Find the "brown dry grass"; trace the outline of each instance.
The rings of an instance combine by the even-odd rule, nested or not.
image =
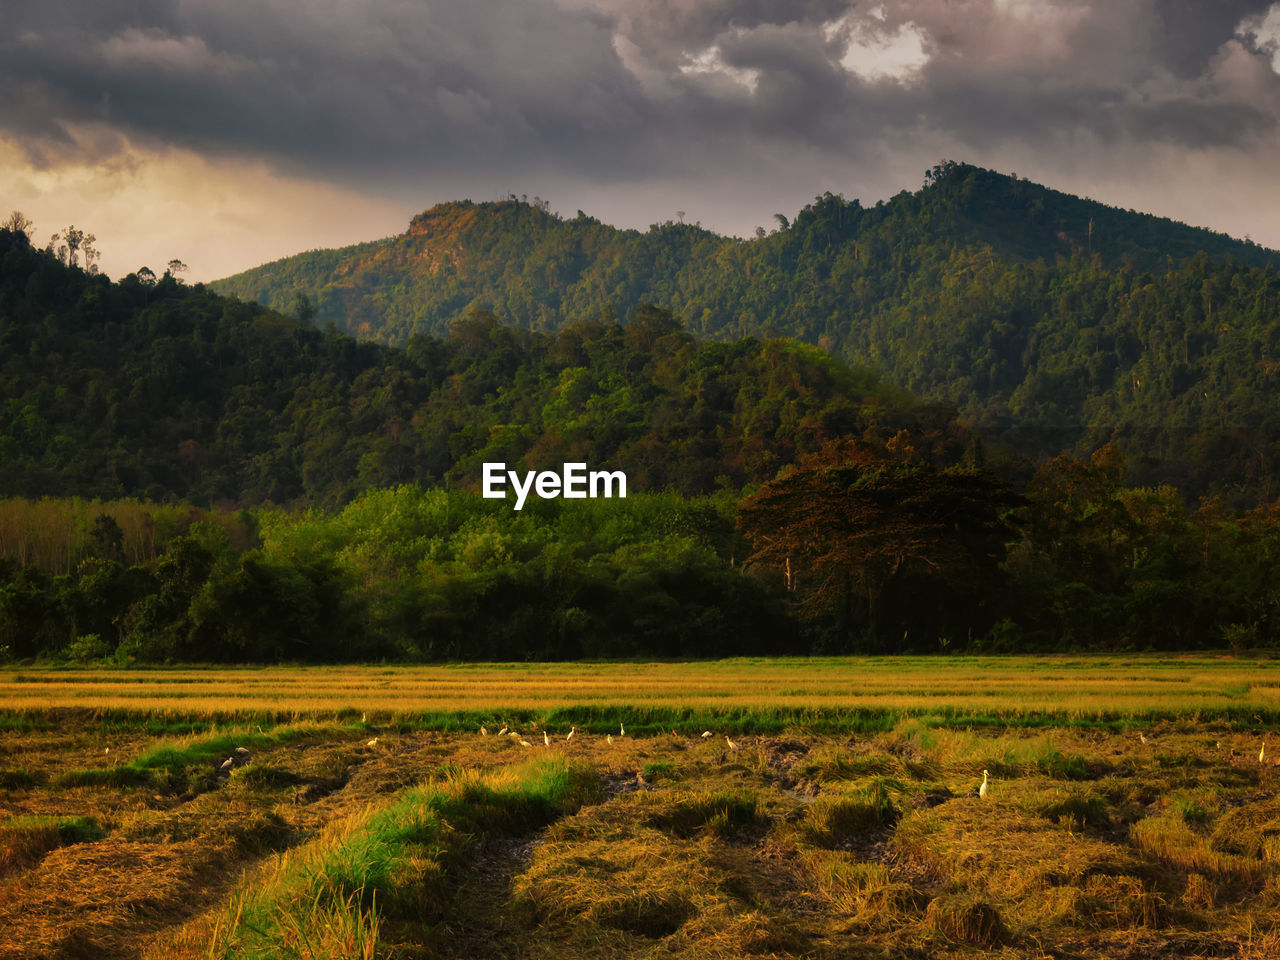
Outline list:
[[[12,710],[40,712],[53,708],[132,711],[159,715],[220,716],[241,712],[324,717],[346,708],[386,717],[466,711],[499,717],[502,711],[536,714],[567,707],[595,707],[623,704],[632,709],[723,710],[877,710],[938,714],[951,712],[1015,717],[1051,713],[1067,718],[1231,711],[1241,714],[1280,711],[1280,661],[1184,656],[1127,658],[1047,656],[1041,657],[926,657],[753,659],[684,663],[457,664],[444,666],[195,668],[58,670],[0,667],[0,701]]]
[[[331,955],[468,958],[806,957],[1215,958],[1270,959],[1280,954],[1280,810],[1274,770],[1255,761],[1260,730],[1223,723],[1170,722],[1130,733],[1065,729],[947,729],[909,718],[887,733],[852,737],[793,731],[782,737],[657,735],[614,739],[584,733],[556,744],[523,748],[510,738],[395,729],[325,733],[260,749],[249,765],[222,780],[194,770],[175,777],[167,794],[153,785],[61,788],[54,783],[66,769],[101,765],[104,735],[96,725],[0,734],[0,762],[47,774],[0,792],[0,842],[8,872],[0,878],[0,958],[199,956],[236,901],[272,884],[281,850],[323,851],[369,810],[380,810],[423,781],[522,764],[534,755],[564,755],[595,768],[603,798],[534,834],[484,839],[447,879],[457,896],[425,933],[350,926],[357,914],[326,905],[296,920],[295,941],[331,939]],[[69,843],[49,823],[90,816],[102,827],[102,838]],[[110,738],[123,764],[156,746],[135,732]],[[975,796],[983,767],[992,773],[988,798]]]

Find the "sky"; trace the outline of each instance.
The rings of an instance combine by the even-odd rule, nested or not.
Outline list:
[[[975,163],[1119,206],[1166,216],[1280,247],[1280,2],[1247,0],[667,0],[13,0],[0,0],[0,217],[17,208],[33,221],[36,244],[71,224],[95,235],[103,270],[113,276],[181,258],[191,280],[212,280],[290,253],[400,234],[412,215],[440,201],[538,195],[569,218],[580,209],[610,224],[639,228],[679,217],[722,233],[748,235],[828,191],[871,203],[920,186],[926,169],[943,159]]]

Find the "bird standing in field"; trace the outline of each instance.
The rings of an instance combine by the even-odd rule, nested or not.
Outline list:
[[[730,751],[736,751],[738,748],[738,744],[731,740],[726,734],[725,741],[727,746]]]
[[[983,781],[979,788],[978,794],[980,798],[985,799],[988,792],[988,771],[984,769],[983,772]]]
[[[620,732],[619,737],[625,736],[625,729],[624,725],[620,722]]]
[[[607,734],[606,738],[608,745],[612,745],[614,741],[612,734]]]
[[[1261,763],[1265,762],[1265,741],[1263,741],[1258,756],[1258,762]]]
[[[549,748],[550,744],[549,736],[545,728],[543,732],[544,740],[544,746]]]
[[[487,737],[488,735],[487,727],[481,724],[480,731],[483,736]]]
[[[520,739],[519,744],[523,747],[527,748],[531,748],[532,744],[528,741],[524,739]]]
[[[572,726],[570,733],[566,736],[566,743],[572,740],[576,732],[576,726]]]
[[[701,735],[701,738],[705,739],[710,737],[714,734],[709,730],[705,730]]]

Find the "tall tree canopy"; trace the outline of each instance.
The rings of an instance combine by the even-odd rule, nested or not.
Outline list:
[[[914,630],[942,638],[988,628],[994,613],[983,599],[993,596],[1008,542],[1016,535],[1006,516],[1022,500],[990,473],[975,469],[944,470],[863,456],[839,463],[799,467],[766,484],[739,506],[738,526],[753,548],[749,559],[773,570],[812,619],[832,618],[843,643],[863,634],[875,646],[885,636]]]

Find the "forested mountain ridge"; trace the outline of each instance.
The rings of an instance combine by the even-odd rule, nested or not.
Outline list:
[[[338,249],[312,250],[210,283],[212,289],[292,313],[299,293],[311,297],[318,323],[329,321],[381,342],[402,342],[413,332],[443,332],[452,318],[468,308],[492,309],[500,319],[539,329],[595,317],[606,307],[622,315],[642,302],[676,309],[683,321],[702,334],[761,331],[734,329],[751,322],[797,327],[787,332],[808,333],[803,309],[791,310],[760,295],[778,283],[778,265],[806,271],[804,286],[817,287],[837,266],[847,271],[859,263],[870,280],[879,261],[896,261],[897,267],[923,267],[941,251],[964,247],[986,248],[1003,261],[1026,264],[1087,255],[1103,267],[1159,270],[1202,252],[1250,266],[1280,265],[1280,253],[1164,218],[1114,208],[980,168],[955,163],[930,170],[925,188],[867,208],[827,193],[790,220],[778,214],[775,232],[750,240],[719,236],[698,226],[667,221],[644,232],[614,228],[582,213],[572,219],[559,218],[538,201],[444,202],[414,217],[404,235]],[[735,303],[749,316],[733,317]],[[718,303],[723,313],[707,314]]]
[[[359,342],[338,330],[321,330],[266,308],[140,271],[115,284],[31,247],[23,233],[0,233],[0,496],[144,497],[156,501],[340,505],[366,489],[406,483],[476,487],[483,461],[507,461],[512,468],[548,469],[570,459],[627,471],[632,489],[702,493],[770,479],[782,465],[850,435],[876,449],[891,443],[919,459],[954,463],[973,443],[945,407],[925,405],[808,345],[786,340],[697,341],[664,311],[637,307],[626,326],[596,321],[574,324],[555,335],[499,325],[491,315],[478,313],[456,320],[445,337],[414,336],[403,349]]]
[[[446,203],[416,217],[405,235],[343,251],[314,252],[279,261],[213,284],[215,289],[289,310],[300,293],[315,304],[318,321],[334,321],[360,337],[398,344],[415,332],[444,330],[452,318],[479,306],[516,325],[550,330],[609,310],[621,316],[644,301],[672,310],[694,334],[721,339],[770,333],[795,337],[876,369],[920,397],[954,404],[985,436],[1034,459],[1065,452],[1082,454],[1113,441],[1126,453],[1135,482],[1174,482],[1190,495],[1219,492],[1241,503],[1269,499],[1279,490],[1280,420],[1274,402],[1280,368],[1280,254],[1247,241],[1070,196],[1023,180],[962,164],[941,164],[928,173],[925,188],[870,207],[825,194],[769,235],[748,241],[718,236],[696,226],[667,222],[643,232],[615,230],[589,217],[558,219],[537,202]]]

